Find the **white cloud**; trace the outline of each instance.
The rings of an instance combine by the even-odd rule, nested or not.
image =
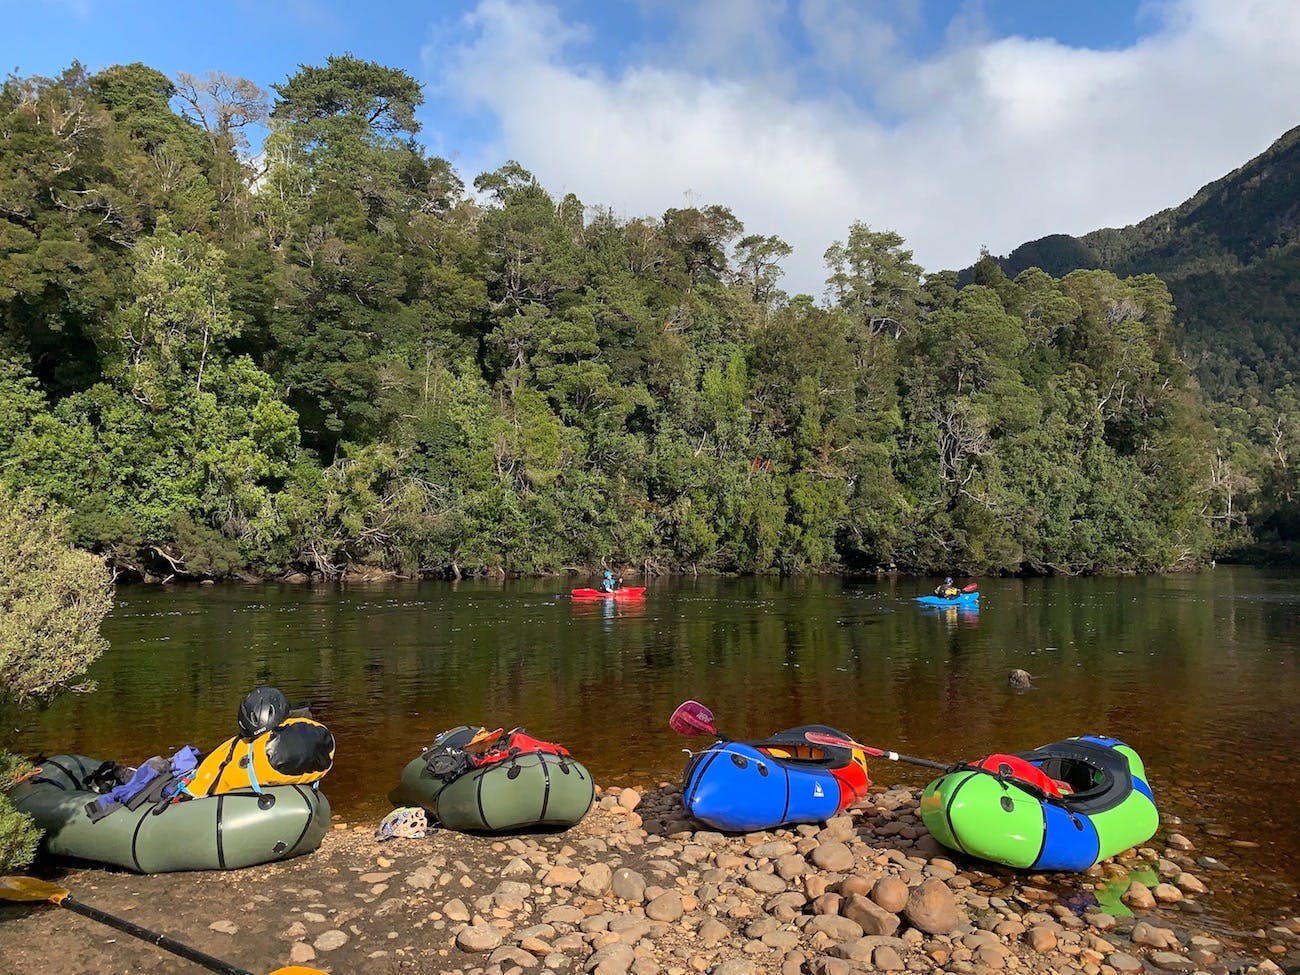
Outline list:
[[[1128,48],[1103,51],[1073,48],[1053,41],[989,37],[967,10],[939,54],[920,60],[906,58],[900,39],[917,28],[915,0],[879,0],[846,14],[844,4],[805,0],[791,13],[803,27],[803,64],[773,26],[786,9],[772,0],[718,4],[712,19],[684,18],[681,38],[611,72],[573,60],[572,52],[592,36],[540,0],[483,0],[468,19],[465,33],[426,49],[426,62],[450,92],[493,115],[500,140],[460,155],[466,178],[514,157],[557,194],[573,191],[587,203],[611,205],[626,216],[658,213],[691,200],[730,206],[751,232],[779,234],[796,248],[787,266],[786,288],[820,294],[824,277],[821,254],[856,219],[904,234],[921,264],[932,269],[970,264],[982,243],[998,254],[1037,236],[1128,224],[1179,201],[1260,151],[1300,119],[1300,5],[1290,0],[1172,0],[1153,7],[1155,30]],[[793,81],[802,72],[833,80],[812,93]]]

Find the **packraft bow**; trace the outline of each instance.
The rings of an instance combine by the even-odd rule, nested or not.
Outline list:
[[[869,784],[865,753],[854,749],[808,743],[805,732],[821,732],[843,739],[843,734],[828,726],[812,725],[785,730],[759,742],[720,741],[692,756],[685,773],[683,792],[684,809],[697,819],[720,830],[736,832],[763,830],[789,824],[824,822],[866,795]]]
[[[94,816],[87,809],[95,807],[102,793],[93,787],[96,773],[111,763],[77,755],[60,755],[42,759],[39,768],[9,788],[8,797],[18,811],[30,814],[45,834],[43,844],[48,853],[105,863],[148,874],[183,870],[234,869],[290,858],[317,850],[330,825],[330,806],[324,796],[307,784],[263,787],[259,794],[250,788],[202,798],[143,794],[106,814]]]
[[[1158,828],[1158,814],[1141,759],[1133,749],[1115,738],[1091,735],[1072,738],[1014,755],[993,755],[971,766],[959,767],[927,785],[920,804],[923,823],[940,843],[954,850],[1013,867],[1045,871],[1083,871],[1103,860],[1148,840]]]
[[[531,737],[519,728],[505,734],[474,726],[460,726],[439,734],[433,744],[403,768],[400,784],[388,797],[396,805],[420,805],[445,828],[473,832],[500,832],[539,827],[572,827],[586,815],[594,799],[594,783],[588,770],[562,746]]]

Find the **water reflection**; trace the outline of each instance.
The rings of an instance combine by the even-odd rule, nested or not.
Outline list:
[[[945,623],[950,630],[960,626],[973,628],[979,626],[979,603],[967,605],[936,606],[921,604],[918,610],[924,615],[938,619]]]

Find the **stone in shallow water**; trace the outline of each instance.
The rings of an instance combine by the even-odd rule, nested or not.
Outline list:
[[[1196,964],[1183,955],[1167,951],[1156,951],[1147,956],[1148,962],[1160,969],[1173,972],[1193,972],[1196,968]]]

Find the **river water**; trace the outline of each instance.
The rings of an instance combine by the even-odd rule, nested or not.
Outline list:
[[[728,736],[753,739],[798,723],[827,723],[869,744],[943,761],[1023,749],[1089,731],[1121,737],[1141,753],[1163,814],[1181,817],[1201,848],[1223,860],[1230,872],[1204,876],[1226,921],[1245,923],[1257,914],[1271,917],[1300,894],[1300,818],[1297,814],[1300,680],[1300,575],[1221,567],[1194,575],[1134,578],[985,580],[979,611],[920,608],[910,598],[929,587],[919,580],[652,579],[644,602],[573,602],[565,580],[394,584],[342,587],[234,586],[122,589],[104,631],[112,647],[91,671],[97,690],[64,696],[45,712],[21,714],[11,734],[21,752],[73,751],[135,762],[191,742],[207,749],[235,732],[235,710],[244,691],[259,683],[277,683],[293,701],[308,701],[338,737],[336,765],[325,783],[336,812],[349,821],[381,816],[401,766],[445,727],[466,723],[514,727],[566,744],[603,784],[650,784],[680,777],[684,747],[701,747],[668,731],[667,716],[686,697],[706,702]],[[875,782],[924,784],[925,770],[879,760],[871,768]],[[1034,674],[1034,689],[1014,691],[1006,678],[1013,667]]]

